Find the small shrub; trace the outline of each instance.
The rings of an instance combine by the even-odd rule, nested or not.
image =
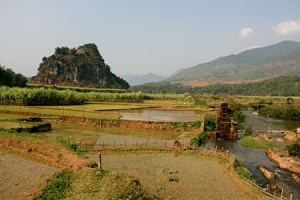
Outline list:
[[[235,158],[234,164],[234,168],[238,174],[239,176],[243,177],[248,180],[253,181],[253,176],[251,172],[246,168],[242,162],[236,159]]]
[[[210,136],[210,132],[206,131],[204,132],[203,132],[199,134],[195,137],[191,139],[190,143],[192,146],[196,146],[199,147],[205,143],[209,138]]]
[[[193,122],[192,126],[195,127],[200,128],[201,127],[201,123],[203,123],[199,120],[198,120],[194,122]]]
[[[210,116],[205,118],[204,127],[205,131],[214,131],[216,128],[216,118],[214,116]]]
[[[78,148],[78,144],[76,144],[68,140],[61,140],[61,143],[70,150],[75,151],[73,152],[77,152]]]
[[[203,100],[195,100],[193,105],[196,106],[200,107],[204,107],[207,106],[207,102]]]
[[[100,177],[101,178],[108,174],[109,172],[109,170],[99,169],[101,168],[96,167],[94,170],[94,174],[96,177]]]
[[[252,130],[252,126],[247,124],[245,124],[244,123],[243,128],[245,132],[244,136],[248,136],[252,135],[254,131]]]
[[[298,139],[296,143],[289,145],[286,147],[288,151],[288,153],[291,157],[292,156],[300,157],[300,139]]]

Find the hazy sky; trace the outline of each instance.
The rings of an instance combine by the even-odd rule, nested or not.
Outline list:
[[[39,65],[42,61],[42,57],[52,55],[56,47],[67,46],[71,48],[77,47],[87,43],[95,43],[98,47],[100,53],[116,75],[122,75],[130,73],[142,74],[150,72],[166,75],[174,73],[177,69],[191,67],[204,62],[210,61],[221,56],[238,53],[250,48],[270,45],[286,40],[300,41],[300,0],[294,0],[84,0],[0,0],[0,65],[12,68],[15,72],[30,76],[36,75]]]

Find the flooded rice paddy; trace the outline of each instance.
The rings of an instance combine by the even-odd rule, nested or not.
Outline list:
[[[105,154],[102,156],[103,168],[111,170],[124,171],[135,177],[138,177],[142,185],[145,189],[166,199],[237,199],[248,199],[237,187],[226,172],[225,165],[221,163],[216,159],[198,155],[169,153],[136,154]],[[97,155],[90,155],[91,159],[97,161]]]
[[[0,148],[0,199],[5,200],[9,200],[13,199],[16,200],[33,199],[33,195],[37,192],[39,187],[41,183],[51,177],[54,173],[58,171],[56,168],[30,160],[24,158]]]
[[[111,154],[103,155],[103,168],[106,169],[124,171],[138,178],[143,186],[148,190],[166,199],[248,199],[233,183],[230,178],[225,172],[224,165],[217,160],[195,155],[167,153],[154,153],[150,154]],[[190,138],[178,133],[174,133],[144,130],[122,130],[114,128],[87,127],[73,124],[53,123],[53,131],[40,134],[49,137],[65,139],[79,143],[83,141],[92,141],[93,147],[102,146],[102,148],[117,146],[120,147],[136,147],[140,146],[157,147],[171,146],[176,138],[184,145],[188,145]],[[7,199],[23,199],[33,192],[38,186],[41,181],[55,172],[53,168],[18,157],[1,151],[1,189],[0,193]],[[213,147],[217,146],[220,148],[229,149],[254,175],[255,181],[262,187],[267,189],[270,184],[275,182],[284,188],[285,193],[287,197],[293,192],[293,199],[300,198],[300,184],[291,180],[289,172],[281,169],[267,158],[263,150],[251,149],[244,148],[237,142],[224,142],[218,141],[207,144]],[[251,125],[254,130],[293,130],[300,126],[300,122],[276,120],[270,118],[253,115],[249,112],[243,112],[246,116],[246,123]],[[186,117],[184,113],[180,120],[177,114],[168,112],[164,117],[153,118],[155,113],[153,110],[142,110],[139,115],[141,115],[139,119],[159,121],[175,120],[180,121]],[[267,180],[258,169],[259,166],[263,166],[277,174],[277,178],[273,181]],[[14,176],[13,174],[17,174],[18,179],[2,179],[4,173]],[[19,184],[17,180],[31,182],[26,185],[32,185],[31,189]],[[5,193],[8,186],[2,183],[7,181],[12,189]],[[28,178],[32,171],[37,171],[38,175]],[[134,120],[133,116],[123,114],[123,117]],[[97,160],[97,155],[90,155],[93,160]],[[199,120],[198,113],[188,113],[195,116]],[[19,168],[17,163],[23,163],[23,168]],[[274,137],[281,137],[284,135],[274,135]],[[10,164],[15,166],[11,170]],[[30,180],[36,177],[37,180]],[[13,170],[13,173],[8,171]],[[285,145],[290,143],[286,142]]]
[[[193,122],[199,120],[201,120],[203,117],[200,111],[196,111],[178,110],[168,110],[148,109],[135,109],[131,110],[128,110],[121,112],[121,119],[126,120],[130,120],[151,121],[157,121],[176,122]]]

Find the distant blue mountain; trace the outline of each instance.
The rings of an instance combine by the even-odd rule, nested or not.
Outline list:
[[[158,75],[151,73],[147,73],[149,74],[142,74],[144,75],[136,74],[128,74],[121,76],[123,79],[127,81],[130,85],[131,86],[140,85],[145,83],[156,82],[162,81],[167,77]]]

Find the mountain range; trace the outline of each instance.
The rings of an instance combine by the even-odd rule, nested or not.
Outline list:
[[[262,81],[264,80],[281,76],[296,75],[300,75],[300,42],[290,41],[283,41],[283,42],[265,47],[247,50],[238,54],[221,57],[210,62],[197,65],[193,67],[182,70],[168,78],[165,81],[172,84],[179,83],[187,86],[198,87],[213,85],[232,84],[249,83]]]

